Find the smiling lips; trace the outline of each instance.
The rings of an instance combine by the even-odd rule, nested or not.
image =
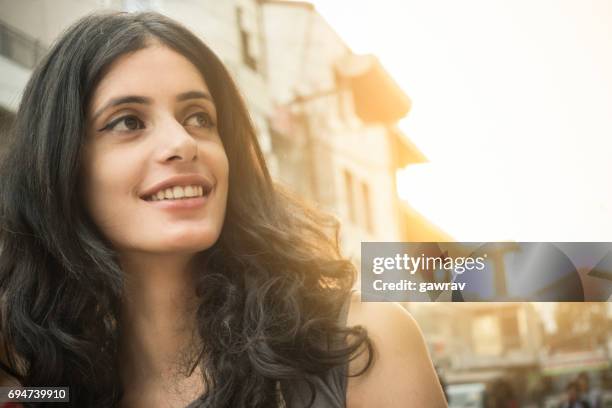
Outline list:
[[[194,186],[190,185],[185,187],[177,186],[161,190],[150,198],[152,199],[144,200],[149,204],[159,209],[166,210],[195,210],[204,207],[212,194],[213,188],[205,190],[202,186]],[[158,198],[158,195],[164,194],[164,198]]]
[[[195,185],[190,185],[186,186],[175,186],[162,189],[152,195],[145,197],[145,201],[179,200],[182,200],[190,198],[207,196],[210,192],[211,188],[207,186]]]
[[[198,201],[203,202],[210,194],[213,190],[213,184],[205,177],[199,174],[193,173],[189,174],[177,174],[151,186],[140,194],[140,198],[148,202],[162,202],[166,203],[177,202]]]
[[[214,189],[214,185],[204,176],[197,174],[178,174],[157,183],[144,191],[140,197],[148,203],[160,209],[169,210],[184,210],[197,209],[203,207],[208,201]]]

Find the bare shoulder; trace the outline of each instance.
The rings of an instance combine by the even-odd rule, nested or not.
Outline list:
[[[14,378],[5,373],[0,370],[0,386],[20,386],[20,383]]]
[[[18,381],[3,370],[0,364],[0,386],[16,386],[20,385]],[[5,364],[3,365],[8,365],[8,361],[7,357],[4,353],[5,349],[5,345],[3,340],[0,336],[0,363]]]
[[[373,364],[364,374],[354,377],[349,377],[347,395],[347,407],[352,408],[379,406],[391,408],[398,407],[426,407],[438,408],[447,407],[440,384],[436,375],[421,332],[417,324],[410,314],[399,304],[392,302],[360,302],[361,294],[357,292],[353,294],[346,322],[350,326],[360,325],[366,328],[375,350]],[[361,371],[367,361],[367,354],[363,353],[349,364],[349,373],[352,375]]]
[[[0,386],[19,386],[20,384],[17,379],[11,376],[3,370],[0,365]],[[0,356],[0,361],[6,364],[6,360],[2,358],[4,356]]]

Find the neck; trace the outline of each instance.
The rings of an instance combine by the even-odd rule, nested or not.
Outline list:
[[[121,312],[121,325],[122,329],[120,349],[122,372],[125,382],[133,385],[158,384],[169,378],[185,378],[188,374],[180,369],[180,357],[195,347],[196,296],[191,273],[191,258],[186,256],[138,254],[130,254],[119,259],[126,276],[125,296]]]

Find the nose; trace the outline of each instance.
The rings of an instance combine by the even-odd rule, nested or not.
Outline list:
[[[157,128],[157,136],[158,144],[157,161],[164,163],[174,161],[179,161],[188,162],[197,160],[198,145],[194,137],[173,117],[164,120]]]

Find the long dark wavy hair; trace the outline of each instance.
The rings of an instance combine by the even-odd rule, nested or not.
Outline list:
[[[70,407],[113,407],[124,395],[119,378],[118,346],[121,332],[120,307],[124,293],[124,277],[115,251],[86,212],[81,197],[81,159],[85,136],[86,110],[93,91],[109,67],[118,57],[146,47],[153,39],[187,57],[205,78],[219,113],[219,132],[229,161],[230,179],[226,216],[221,235],[213,246],[197,255],[196,291],[198,296],[197,329],[202,345],[189,363],[192,370],[200,364],[207,390],[201,397],[202,407],[275,407],[281,402],[278,389],[290,389],[296,381],[305,381],[315,393],[314,380],[366,351],[368,359],[359,375],[370,367],[375,351],[364,327],[343,327],[336,318],[356,279],[355,267],[339,253],[337,220],[298,200],[271,179],[244,103],[231,77],[217,56],[200,40],[180,24],[157,13],[106,13],[87,16],[69,28],[35,69],[23,95],[0,172],[0,330],[4,370],[26,386],[70,386]]]

